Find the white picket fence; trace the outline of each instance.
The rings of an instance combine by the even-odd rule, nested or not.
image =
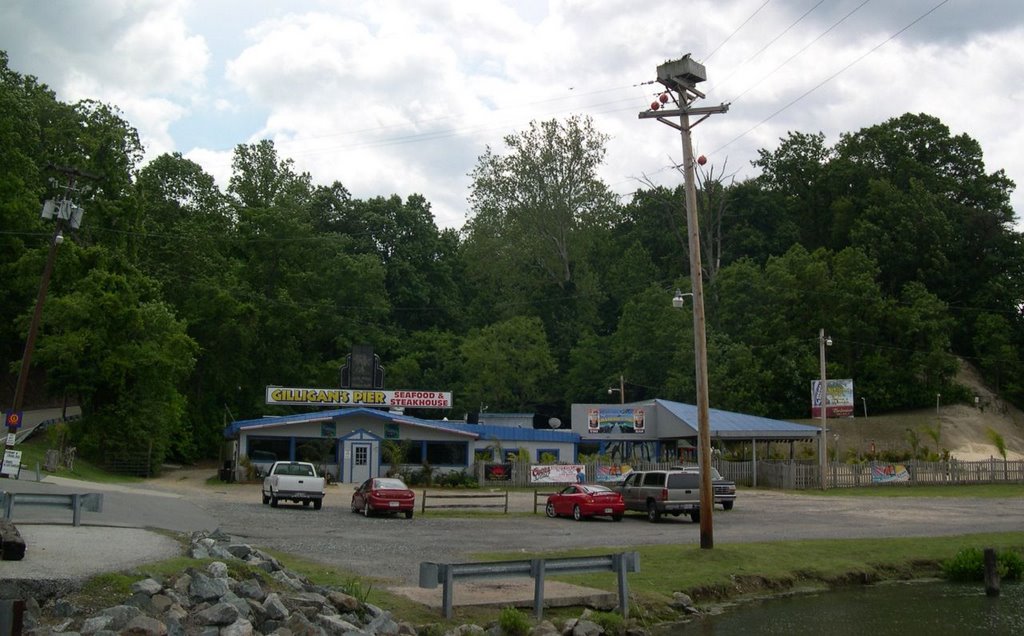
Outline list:
[[[913,460],[904,462],[874,462],[853,464],[834,462],[828,465],[826,471],[826,487],[831,488],[932,484],[940,485],[989,484],[1024,484],[1024,461],[991,458],[983,461],[960,461],[930,462]],[[756,462],[756,481],[754,473],[755,464],[749,461],[737,462],[717,460],[713,464],[725,478],[733,480],[740,486],[795,490],[818,489],[822,487],[820,466],[815,461],[801,460],[784,461],[772,460]],[[505,480],[485,480],[485,464],[474,464],[473,472],[481,486],[516,488],[550,487],[556,484],[531,482],[531,462],[513,462]],[[636,462],[629,465],[635,470],[669,469],[673,463]],[[591,463],[585,465],[589,482],[598,481],[599,468],[608,464]],[[879,479],[879,472],[901,475],[906,480]]]

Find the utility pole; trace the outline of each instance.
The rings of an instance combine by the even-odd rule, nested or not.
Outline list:
[[[22,409],[35,342],[41,322],[42,312],[58,249],[64,239],[63,232],[66,224],[76,230],[81,222],[83,211],[70,197],[76,190],[76,181],[79,177],[96,178],[95,176],[75,168],[67,167],[49,166],[67,178],[63,199],[58,202],[47,200],[43,205],[41,216],[48,219],[56,219],[54,232],[50,241],[48,254],[41,279],[33,314],[30,323],[11,407],[7,412],[5,420],[8,430],[5,445],[4,466],[9,468],[8,456],[15,445],[16,434],[22,423],[23,414]],[[0,476],[8,476],[6,471],[0,471]],[[15,467],[12,477],[17,475],[17,467]],[[17,461],[20,462],[20,453],[17,453]]]
[[[704,94],[695,88],[696,84],[707,79],[704,66],[692,60],[688,54],[677,60],[667,62],[657,67],[657,79],[666,89],[652,105],[649,111],[638,113],[641,119],[653,118],[680,131],[682,144],[691,282],[694,306],[693,311],[698,423],[700,486],[700,545],[702,549],[713,549],[713,492],[711,474],[711,456],[706,338],[700,243],[691,134],[692,128],[711,115],[728,112],[728,104],[711,107],[694,108],[690,105],[698,98],[705,98]],[[677,108],[658,111],[671,100]],[[678,124],[666,118],[679,116]],[[691,124],[690,115],[701,117]]]
[[[819,447],[821,480],[821,489],[827,489],[826,475],[827,471],[827,421],[828,387],[826,373],[826,347],[832,345],[832,339],[826,336],[824,328],[819,331],[819,342],[820,384],[819,388],[820,400],[820,412],[821,426]]]

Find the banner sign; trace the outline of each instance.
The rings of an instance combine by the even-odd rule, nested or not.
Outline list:
[[[560,465],[531,465],[530,470],[530,479],[531,483],[569,483],[578,481],[578,474],[585,469],[583,465]]]
[[[828,379],[826,397],[826,418],[851,417],[854,411],[853,379]],[[820,418],[822,400],[820,379],[811,382],[811,409],[813,418]]]
[[[602,407],[588,409],[588,434],[608,434],[612,433],[643,434],[645,430],[645,414],[643,408],[625,407]]]
[[[907,468],[903,465],[898,464],[896,465],[889,464],[878,466],[872,466],[872,483],[910,482],[910,476]]]
[[[20,471],[22,452],[13,450],[5,450],[2,463],[0,466],[0,474],[13,478],[18,477]]]
[[[452,405],[452,393],[435,391],[385,390],[359,390],[337,389],[299,388],[267,386],[266,391],[266,404],[273,405],[329,406],[336,407],[400,407],[449,409]]]
[[[596,467],[596,482],[612,482],[619,481],[632,471],[631,465],[623,464],[614,464],[616,465],[606,466],[600,465]]]
[[[511,480],[512,474],[512,464],[506,463],[492,464],[485,464],[484,471],[485,480],[492,481],[506,481]]]

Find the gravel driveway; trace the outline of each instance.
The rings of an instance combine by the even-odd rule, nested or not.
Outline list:
[[[468,518],[441,517],[439,512],[417,513],[410,521],[401,516],[366,518],[349,510],[352,485],[331,485],[322,510],[283,504],[276,508],[261,504],[259,486],[239,485],[188,494],[188,498],[219,520],[222,529],[246,542],[292,553],[364,575],[387,578],[393,583],[416,585],[420,561],[447,562],[471,561],[488,552],[535,552],[586,547],[599,547],[620,550],[647,544],[699,544],[699,526],[685,517],[667,517],[653,525],[640,513],[629,513],[620,523],[598,518],[578,523],[566,518],[548,519],[542,513],[532,516],[533,493],[513,493],[510,498],[511,515]],[[740,489],[735,509],[727,512],[717,507],[713,516],[715,545],[742,542],[803,539],[936,536],[1024,529],[1024,499],[837,497]]]

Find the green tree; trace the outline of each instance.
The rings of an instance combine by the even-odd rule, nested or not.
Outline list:
[[[536,318],[517,317],[469,332],[461,347],[464,364],[466,399],[469,405],[484,403],[496,411],[530,412],[536,404],[550,400],[557,366],[550,352],[542,323]]]
[[[100,247],[82,252],[79,265],[89,265],[87,274],[68,292],[50,299],[46,308],[47,331],[37,345],[38,362],[47,368],[49,384],[79,398],[84,416],[75,436],[80,452],[93,459],[123,459],[147,456],[155,469],[170,455],[192,455],[191,438],[184,430],[185,399],[179,388],[194,364],[196,345],[185,333],[185,327],[158,297],[156,284]]]
[[[608,225],[616,197],[597,175],[605,154],[607,137],[595,130],[589,118],[571,117],[564,121],[532,122],[528,130],[504,138],[509,153],[502,155],[488,147],[471,174],[470,216],[465,227],[465,270],[474,298],[473,316],[506,318],[513,315],[533,314],[542,317],[558,359],[565,361],[575,338],[582,330],[599,322],[596,309],[600,294],[598,279],[583,259],[588,228]]]

